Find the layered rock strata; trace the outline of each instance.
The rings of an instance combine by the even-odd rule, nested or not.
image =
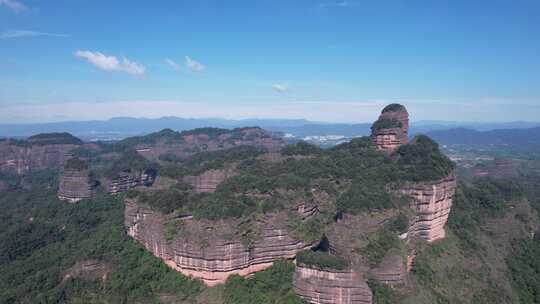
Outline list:
[[[62,200],[67,201],[71,203],[75,203],[81,200],[91,198],[95,194],[95,190],[97,186],[97,181],[94,180],[90,171],[88,170],[64,169],[60,176],[59,188],[58,193],[58,198]]]
[[[34,171],[52,168],[61,168],[66,161],[71,157],[70,151],[80,146],[73,144],[60,144],[38,145],[33,145],[29,143],[23,144],[17,141],[8,140],[0,141],[0,171],[13,173],[21,175]]]
[[[383,150],[390,151],[394,150],[401,145],[407,144],[408,142],[409,119],[407,110],[403,105],[393,104],[384,108],[378,120],[372,125],[372,140],[379,150]]]
[[[201,279],[207,286],[214,286],[225,282],[230,275],[237,274],[244,276],[270,267],[276,259],[293,259],[297,252],[306,248],[306,244],[293,238],[284,226],[280,226],[283,221],[278,215],[266,215],[260,226],[260,230],[257,236],[250,242],[237,237],[231,233],[240,223],[209,222],[197,221],[189,217],[182,219],[175,219],[176,224],[171,227],[170,219],[147,208],[138,206],[135,201],[125,199],[125,223],[129,235],[143,244],[146,248],[172,268],[186,275]]]
[[[364,279],[354,272],[349,270],[340,271],[336,270],[323,270],[306,267],[307,266],[297,265],[295,271],[293,281],[294,289],[295,293],[304,299],[309,303],[318,304],[368,304],[372,303],[372,293]]]
[[[216,151],[241,146],[250,146],[262,148],[270,152],[275,152],[279,151],[281,147],[285,146],[286,142],[282,137],[257,127],[250,127],[231,130],[219,129],[212,129],[208,130],[200,129],[179,133],[170,130],[166,130],[159,132],[168,137],[162,138],[151,144],[140,144],[135,147],[136,151],[149,160],[158,161],[160,156],[167,155],[183,159],[200,152],[211,151]]]
[[[194,191],[200,193],[207,193],[214,192],[219,184],[220,184],[228,178],[238,175],[238,172],[231,168],[225,169],[216,169],[208,170],[199,175],[195,176],[184,176],[183,181],[193,186]]]
[[[110,182],[108,191],[110,195],[114,195],[125,192],[133,188],[140,186],[151,186],[155,179],[156,173],[150,170],[147,170],[142,172],[137,173],[137,172],[126,171],[120,172],[118,176]]]
[[[389,251],[385,256],[380,264],[375,268],[370,271],[374,279],[382,283],[387,284],[398,284],[403,282],[405,278],[407,271],[405,262],[402,256],[397,252]]]
[[[456,187],[456,179],[453,172],[444,178],[436,181],[418,183],[399,190],[398,193],[412,197],[411,207],[416,213],[407,233],[408,237],[415,236],[430,242],[446,237],[444,227],[447,221]]]

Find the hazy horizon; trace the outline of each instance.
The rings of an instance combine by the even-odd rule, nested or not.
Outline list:
[[[226,118],[217,116],[197,117],[170,115],[151,117],[135,116],[113,116],[108,118],[94,119],[65,119],[43,121],[11,122],[0,122],[0,125],[18,125],[41,124],[69,123],[92,122],[105,122],[117,119],[144,119],[149,120],[172,119],[199,120],[221,120],[231,122],[239,122],[255,120],[268,121],[304,121],[311,124],[372,124],[374,121],[351,121],[353,122],[335,121],[312,120],[301,117],[292,118],[274,117],[266,117]],[[430,124],[434,125],[439,124],[447,124],[451,125],[455,124],[462,125],[487,124],[517,124],[521,123],[526,124],[540,124],[540,119],[536,120],[511,120],[503,121],[489,120],[483,121],[449,120],[432,120],[434,119],[418,120],[412,119],[409,121],[413,124]]]

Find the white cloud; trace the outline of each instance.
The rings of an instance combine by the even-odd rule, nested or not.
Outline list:
[[[199,62],[193,59],[188,56],[185,56],[186,64],[187,68],[192,71],[196,72],[200,72],[204,70],[205,68],[206,67]]]
[[[282,93],[286,92],[290,89],[288,85],[286,84],[273,84],[272,87],[274,90],[280,93]]]
[[[178,63],[168,58],[166,58],[165,61],[168,65],[176,71],[180,71],[181,67]]]
[[[51,37],[66,38],[70,37],[70,35],[54,33],[42,32],[27,30],[7,30],[0,33],[0,39],[4,39],[19,38],[27,37],[46,36]]]
[[[75,57],[85,59],[92,64],[98,68],[107,71],[119,71],[128,73],[134,75],[144,75],[146,67],[136,62],[129,61],[126,57],[122,57],[122,61],[118,60],[116,56],[108,56],[100,52],[84,51],[79,50],[74,53]]]
[[[0,6],[3,5],[16,12],[19,12],[28,10],[28,7],[21,2],[20,1],[12,0],[0,0]]]

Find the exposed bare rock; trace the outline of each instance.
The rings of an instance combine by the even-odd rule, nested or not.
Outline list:
[[[111,195],[115,195],[120,193],[125,192],[133,188],[140,186],[151,186],[156,178],[156,173],[152,170],[145,170],[147,171],[140,172],[124,171],[119,173],[117,177],[110,182],[108,191]]]
[[[201,193],[205,193],[214,192],[218,185],[228,178],[238,175],[238,172],[232,168],[225,169],[214,169],[208,170],[197,176],[184,176],[183,181],[193,186],[195,192]]]
[[[163,215],[146,208],[138,206],[135,201],[125,199],[125,223],[129,235],[140,242],[156,256],[164,260],[167,265],[186,275],[201,279],[206,285],[211,286],[224,283],[231,274],[238,274],[244,276],[270,267],[275,260],[283,258],[288,259],[294,258],[297,252],[306,248],[306,244],[292,238],[286,228],[280,224],[284,222],[278,214],[266,215],[259,224],[259,230],[256,236],[249,240],[242,239],[235,232],[240,224],[236,221],[220,221],[216,222],[206,221],[198,221],[188,217],[184,219],[174,219],[172,228],[170,219]]]
[[[409,121],[407,109],[403,106],[398,104],[392,104],[384,108],[378,120],[372,125],[372,140],[378,149],[390,151],[394,150],[401,145],[407,144],[408,140]]]
[[[356,273],[349,270],[340,271],[336,270],[324,270],[309,268],[305,266],[297,265],[296,267],[293,281],[295,293],[310,303],[317,304],[347,304],[352,303],[365,304],[372,303],[372,293],[365,280]]]
[[[319,213],[322,206],[330,201],[330,195],[325,191],[319,189],[316,187],[311,190],[312,198],[310,199],[304,199],[300,200],[297,204],[296,210],[299,216],[304,220],[309,218]]]
[[[412,197],[411,207],[415,212],[415,216],[412,224],[408,230],[408,237],[416,236],[430,242],[444,238],[445,234],[444,226],[447,221],[456,187],[456,181],[454,173],[440,180],[429,182],[418,183],[404,188],[399,191],[402,194]]]
[[[70,151],[80,146],[73,144],[56,144],[40,145],[17,141],[9,140],[4,140],[0,142],[0,171],[14,173],[20,175],[33,171],[41,170],[51,168],[61,168],[67,159],[71,157]]]
[[[389,284],[397,284],[403,282],[407,273],[406,268],[405,262],[399,251],[390,250],[385,256],[380,264],[376,268],[371,271],[373,278],[382,283]]]
[[[97,181],[94,180],[92,175],[87,167],[74,168],[66,167],[61,174],[58,193],[58,198],[69,202],[74,203],[84,199],[91,198],[95,194],[95,190],[97,186]]]
[[[207,151],[216,151],[241,146],[251,146],[263,148],[270,152],[276,152],[287,143],[283,138],[272,133],[257,127],[249,127],[247,128],[240,128],[231,130],[207,128],[191,130],[179,133],[171,130],[165,130],[149,135],[157,138],[151,143],[142,143],[135,146],[136,151],[149,160],[158,161],[160,156],[165,155],[173,155],[178,158],[186,158],[196,153]]]
[[[297,210],[296,210],[298,214],[302,219],[306,219],[311,217],[319,212],[318,205],[311,201],[311,202],[302,201],[297,207]]]

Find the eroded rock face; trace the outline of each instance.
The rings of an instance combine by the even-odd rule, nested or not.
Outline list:
[[[404,106],[396,104],[392,104],[384,108],[378,120],[372,125],[372,140],[378,149],[389,151],[392,151],[401,145],[408,143],[408,137],[409,123],[408,112]]]
[[[139,172],[123,171],[114,179],[110,182],[108,191],[110,195],[114,195],[125,192],[133,188],[140,186],[151,186],[155,180],[157,174],[151,170],[145,170],[147,171]]]
[[[0,141],[0,171],[14,173],[20,175],[33,171],[41,170],[51,168],[61,168],[66,161],[71,157],[70,151],[75,148],[79,147],[79,145],[71,144],[56,144],[42,145],[22,144],[9,140]]]
[[[201,174],[197,176],[184,176],[183,181],[193,186],[195,192],[201,193],[205,193],[214,192],[219,184],[226,180],[228,178],[238,175],[238,172],[231,168],[225,169],[214,169],[206,171]]]
[[[351,303],[365,304],[372,303],[372,293],[365,280],[353,271],[346,270],[342,271],[332,270],[322,270],[310,268],[305,266],[297,265],[296,267],[293,281],[295,293],[310,303],[317,304],[347,304]]]
[[[167,155],[173,155],[179,158],[186,158],[196,153],[207,151],[216,151],[241,146],[251,146],[263,148],[271,152],[279,151],[287,142],[281,137],[257,127],[251,127],[249,128],[242,128],[231,130],[219,130],[218,134],[209,134],[202,132],[188,133],[178,138],[172,139],[159,139],[156,143],[150,144],[141,144],[135,147],[137,152],[149,160],[158,161],[160,156]]]
[[[398,252],[389,251],[385,256],[380,264],[375,268],[370,271],[374,279],[382,283],[389,284],[397,284],[402,283],[405,278],[407,271],[405,263],[406,263],[400,253]]]
[[[125,199],[125,223],[129,235],[143,244],[146,248],[172,268],[186,275],[201,279],[207,286],[214,286],[225,282],[230,275],[237,274],[244,276],[270,267],[275,260],[283,258],[288,259],[294,258],[297,252],[306,248],[306,244],[293,238],[284,226],[279,225],[283,221],[279,219],[277,215],[266,216],[260,224],[260,233],[254,238],[252,243],[248,244],[234,235],[228,234],[236,223],[195,221],[189,217],[181,220],[176,219],[178,226],[172,226],[174,235],[171,235],[171,227],[166,225],[167,216],[154,212],[150,209],[138,206],[133,200]]]
[[[91,172],[88,170],[84,170],[64,169],[60,176],[60,180],[58,194],[58,198],[62,200],[67,201],[71,203],[75,203],[83,199],[91,198],[95,194],[95,190],[97,186],[97,182],[93,178]]]
[[[419,183],[400,190],[399,193],[412,197],[411,207],[416,212],[412,225],[408,228],[408,237],[415,236],[430,242],[446,237],[444,227],[447,221],[456,187],[456,179],[454,173],[452,173],[445,178],[436,181]]]

